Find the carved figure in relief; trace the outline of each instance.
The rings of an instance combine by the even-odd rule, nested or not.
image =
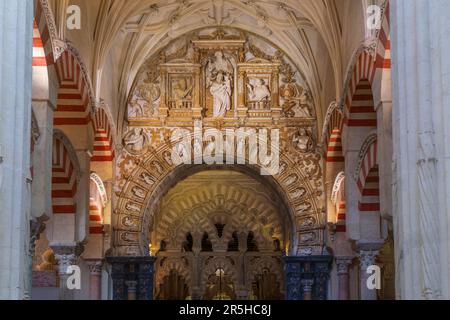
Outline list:
[[[132,193],[137,197],[143,199],[144,199],[146,195],[145,194],[144,190],[141,189],[137,187],[133,187],[132,189]]]
[[[140,212],[140,208],[139,206],[135,204],[130,202],[131,203],[127,203],[125,207],[128,210],[132,212],[138,213]]]
[[[223,74],[232,75],[233,73],[233,67],[231,63],[224,55],[221,51],[216,51],[218,52],[215,52],[214,58],[209,61],[207,65],[207,80],[211,80],[212,75],[215,73],[222,72]]]
[[[261,102],[269,99],[271,94],[271,93],[267,85],[264,80],[265,79],[257,78],[247,83],[248,93],[248,97],[249,101],[257,102]]]
[[[171,165],[172,167],[173,163],[171,156],[171,153],[167,151],[166,150],[163,154],[163,156],[166,162],[170,167]]]
[[[307,153],[313,149],[313,141],[307,130],[303,128],[300,128],[298,132],[293,138],[293,143],[297,150],[303,153]]]
[[[293,193],[291,193],[292,198],[295,199],[299,198],[305,195],[306,194],[306,190],[303,188],[298,188],[300,189],[296,189]]]
[[[125,135],[123,139],[124,145],[124,146],[127,150],[128,151],[132,153],[139,153],[143,151],[147,148],[148,143],[148,139],[145,134],[144,130],[141,128],[134,128]]]
[[[154,180],[152,178],[148,173],[144,172],[143,172],[140,177],[141,177],[143,181],[147,184],[151,186],[154,184]]]
[[[138,221],[135,221],[137,220],[128,216],[127,215],[124,219],[123,217],[122,223],[124,226],[134,228],[138,226]]]
[[[160,163],[156,161],[152,161],[151,165],[152,163],[152,165],[156,170],[158,174],[162,174],[163,173],[163,169],[160,164]]]
[[[191,100],[192,98],[192,93],[193,87],[192,85],[188,85],[187,80],[187,79],[186,79],[181,78],[174,80],[173,84],[172,93],[172,98],[175,103],[175,108],[177,109],[181,109],[186,107],[185,101],[187,100]]]
[[[142,117],[143,115],[143,111],[142,107],[138,102],[134,100],[135,101],[131,101],[128,110],[128,116],[129,118],[138,117]]]
[[[298,178],[297,176],[293,174],[294,175],[291,175],[287,178],[285,182],[286,186],[289,186],[295,183],[296,181],[297,183]]]

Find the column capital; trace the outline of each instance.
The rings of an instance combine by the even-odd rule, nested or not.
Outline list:
[[[306,292],[311,292],[314,283],[314,279],[302,279],[301,282],[302,287],[303,285],[303,290],[306,294]]]
[[[50,247],[53,250],[55,258],[58,262],[58,268],[60,274],[67,274],[67,268],[72,265],[76,265],[80,256],[84,249],[82,245],[78,243],[74,243],[72,244],[51,244]]]
[[[375,265],[376,259],[377,255],[378,257],[379,251],[377,250],[360,250],[358,254],[358,256],[360,260],[360,264],[361,270],[367,270],[368,267],[372,265]]]
[[[349,272],[349,266],[352,264],[354,257],[336,257],[335,260],[336,262],[338,275],[343,274],[348,274]]]
[[[103,261],[99,259],[89,259],[91,260],[86,260],[86,262],[89,268],[91,276],[92,275],[101,275],[103,263]]]

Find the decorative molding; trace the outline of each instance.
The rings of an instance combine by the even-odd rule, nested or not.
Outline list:
[[[354,180],[358,181],[362,167],[363,162],[367,153],[367,152],[372,144],[377,141],[377,134],[378,133],[374,132],[370,134],[369,135],[364,142],[359,152],[355,169],[353,176]]]
[[[79,243],[72,244],[49,244],[54,253],[55,258],[58,262],[58,268],[60,274],[67,274],[67,270],[69,266],[76,265],[84,249],[83,245]]]
[[[81,73],[86,85],[86,89],[88,90],[89,103],[91,115],[94,115],[97,104],[99,103],[96,98],[95,95],[93,88],[92,83],[88,69],[83,60],[80,53],[79,52],[76,48],[70,41],[67,40],[65,41],[66,45],[66,50],[70,52],[72,54],[79,65],[81,70]]]
[[[74,166],[76,177],[77,183],[79,183],[82,175],[81,168],[79,163],[77,154],[75,150],[67,136],[59,129],[54,129],[54,133],[53,134],[54,138],[55,138],[61,141],[65,147],[68,153],[73,166]]]
[[[335,205],[336,205],[337,197],[339,190],[340,192],[341,186],[341,185],[345,179],[345,174],[344,172],[340,172],[336,177],[333,186],[331,196],[331,202]]]
[[[337,257],[335,258],[337,269],[338,276],[339,275],[344,274],[348,275],[349,273],[349,267],[353,262],[354,258],[352,257]]]
[[[95,172],[92,172],[90,175],[91,180],[93,180],[97,187],[101,198],[103,209],[106,205],[108,200],[106,189],[102,180]]]
[[[39,0],[45,17],[47,26],[49,33],[52,50],[54,62],[55,62],[60,58],[62,54],[67,48],[65,41],[61,39],[59,39],[55,21],[53,13],[47,0]]]

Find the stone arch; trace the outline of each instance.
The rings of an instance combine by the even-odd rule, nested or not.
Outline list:
[[[60,130],[54,130],[53,144],[52,167],[52,202],[53,214],[52,221],[53,241],[58,241],[62,240],[73,241],[77,240],[76,223],[77,210],[79,210],[77,200],[78,185],[80,177],[80,166],[75,151],[67,137]]]
[[[96,109],[93,120],[95,134],[94,138],[93,155],[91,159],[92,162],[107,162],[112,163],[114,159],[115,155],[114,148],[115,150],[115,140],[114,142],[115,127],[114,129],[112,118],[109,113],[106,106],[103,106]]]
[[[207,258],[204,264],[204,268],[201,276],[200,287],[204,295],[204,290],[209,276],[213,275],[218,269],[222,269],[228,277],[229,276],[235,287],[237,289],[238,281],[238,276],[234,267],[233,266],[231,261],[225,257],[216,256],[212,258]]]
[[[70,47],[64,51],[56,62],[55,68],[59,83],[58,101],[54,116],[54,126],[75,126],[86,125],[91,122],[91,109],[96,100],[93,95],[92,87],[88,75],[87,70],[78,54],[74,48]]]
[[[169,275],[172,270],[174,270],[180,275],[184,278],[189,287],[189,293],[192,294],[193,284],[191,276],[191,271],[190,273],[188,262],[185,258],[175,257],[164,257],[160,262],[155,265],[155,273],[157,276],[155,279],[155,291],[157,296],[160,290],[160,286],[163,282],[165,277]]]
[[[345,189],[345,172],[340,172],[336,177],[332,190],[331,201],[335,209],[335,215],[334,219],[335,227],[335,231],[339,233],[339,232],[346,233],[346,212]]]
[[[277,206],[267,195],[242,186],[238,187],[227,184],[217,184],[212,187],[191,189],[187,188],[182,194],[178,193],[167,198],[164,208],[164,212],[158,212],[158,220],[152,228],[154,235],[151,240],[157,246],[163,239],[167,244],[168,250],[180,250],[186,234],[191,233],[198,241],[206,231],[212,243],[214,252],[225,252],[234,231],[247,236],[249,232],[253,232],[259,249],[263,251],[273,249],[273,239],[278,239],[285,243],[284,217],[280,217]],[[223,232],[219,237],[216,227],[217,222],[225,225]]]
[[[205,166],[201,165],[186,165],[174,166],[170,159],[163,156],[171,153],[170,144],[164,143],[158,147],[138,157],[121,154],[118,164],[119,172],[123,173],[117,178],[116,191],[117,200],[113,223],[115,227],[114,243],[117,255],[147,255],[147,231],[144,227],[149,224],[151,216],[163,195],[176,183],[194,173],[204,170]],[[321,188],[322,170],[320,164],[321,156],[317,154],[305,155],[302,161],[296,161],[296,157],[285,153],[280,155],[280,173],[273,177],[263,177],[258,174],[258,166],[224,166],[228,169],[240,171],[266,183],[280,196],[290,218],[293,237],[289,250],[292,254],[315,255],[322,255],[323,245],[323,232],[321,227],[325,224],[324,208],[320,206],[320,199],[324,194]],[[301,242],[301,234],[312,234],[314,237]],[[206,166],[213,169],[219,166]]]
[[[95,173],[91,173],[90,178],[90,194],[89,217],[89,233],[91,236],[98,235],[102,235],[104,231],[103,228],[103,218],[104,210],[108,200],[105,187],[100,177]]]
[[[369,135],[361,148],[354,178],[357,182],[360,193],[360,198],[358,207],[361,212],[379,212],[380,208],[379,197],[379,186],[378,163],[378,146],[376,133]]]

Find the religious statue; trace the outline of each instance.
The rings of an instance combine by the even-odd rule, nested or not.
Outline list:
[[[249,82],[247,85],[248,91],[248,95],[249,101],[258,102],[267,101],[270,97],[270,91],[264,80],[260,78],[256,78],[255,80],[254,78],[253,84]]]
[[[227,111],[231,110],[231,106],[232,84],[231,86],[233,71],[233,67],[231,63],[224,55],[221,51],[216,51],[214,58],[209,61],[206,68],[206,77],[207,85],[213,98],[213,117],[224,117]]]
[[[148,144],[148,139],[145,134],[144,129],[140,128],[134,128],[126,134],[123,139],[123,141],[125,149],[131,153],[136,153],[134,154],[140,153],[146,149]]]
[[[303,89],[300,97],[299,98],[299,110],[298,108],[299,116],[302,117],[311,117],[311,114],[309,109],[309,105],[311,100],[309,91],[307,89]]]
[[[220,70],[217,74],[210,88],[210,92],[214,98],[213,107],[213,117],[224,117],[227,111],[231,110],[231,80],[229,76],[224,74]]]
[[[313,139],[311,137],[306,129],[302,128],[300,128],[297,134],[293,137],[293,141],[294,145],[299,152],[305,153],[309,152],[313,149],[314,145]]]

